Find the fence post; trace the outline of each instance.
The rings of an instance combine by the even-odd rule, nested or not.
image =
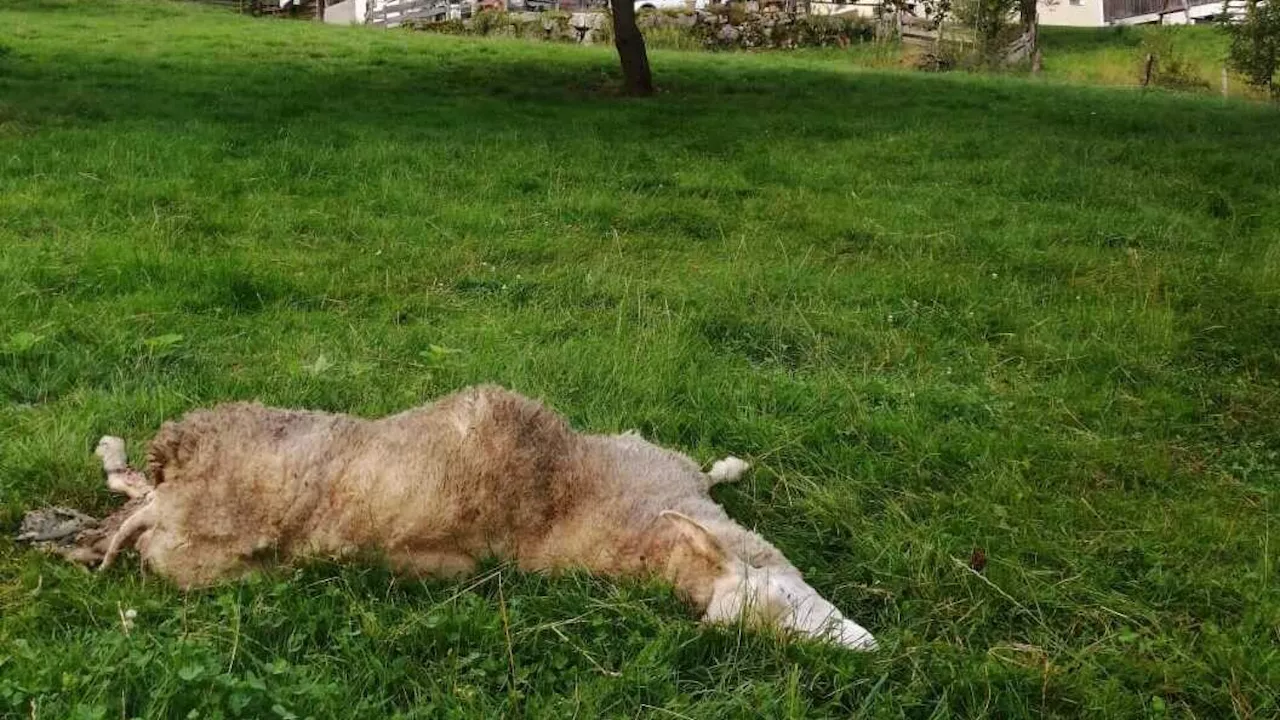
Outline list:
[[[1144,88],[1148,87],[1152,77],[1154,62],[1155,64],[1155,55],[1152,53],[1148,53],[1145,60],[1144,67],[1142,86]]]
[[[325,0],[315,0],[315,20],[318,22],[323,22],[324,20]]]

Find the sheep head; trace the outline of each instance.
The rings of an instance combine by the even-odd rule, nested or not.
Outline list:
[[[834,643],[858,651],[876,650],[876,641],[869,631],[845,617],[839,610],[805,582],[798,571],[790,567],[755,567],[728,552],[714,534],[696,520],[674,510],[667,510],[660,515],[675,525],[688,550],[719,571],[713,579],[703,623],[743,622],[750,626],[780,628],[803,636]]]

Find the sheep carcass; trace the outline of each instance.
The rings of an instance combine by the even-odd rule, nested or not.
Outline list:
[[[376,551],[398,570],[414,574],[453,575],[469,573],[479,559],[495,555],[531,572],[578,568],[604,576],[656,575],[666,579],[710,622],[743,620],[752,625],[778,627],[864,651],[876,647],[872,635],[821,597],[775,547],[731,519],[707,492],[714,483],[737,479],[749,466],[735,457],[719,461],[706,474],[687,456],[649,443],[635,433],[606,436],[579,433],[540,403],[496,386],[464,390],[423,407],[376,420],[239,403],[190,413],[181,420],[164,424],[148,448],[148,477],[128,466],[122,439],[106,437],[98,444],[110,488],[131,497],[128,504],[59,552],[76,561],[106,569],[121,549],[136,548],[144,565],[186,589],[234,578],[267,563]]]

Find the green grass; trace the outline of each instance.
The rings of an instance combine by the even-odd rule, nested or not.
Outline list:
[[[1275,108],[1241,102],[976,76],[860,71],[838,57],[654,53],[660,96],[641,102],[612,96],[616,60],[608,49],[461,39],[249,19],[178,3],[4,0],[0,15],[0,394],[0,526],[8,536],[26,508],[56,501],[99,513],[112,505],[90,451],[102,433],[125,434],[136,452],[164,418],[233,398],[376,415],[396,411],[474,382],[499,382],[544,399],[586,430],[634,429],[705,460],[736,452],[758,467],[743,484],[715,492],[733,515],[776,542],[837,605],[878,634],[885,648],[871,657],[697,625],[663,586],[530,576],[495,566],[462,583],[395,579],[375,568],[318,566],[186,595],[126,564],[98,578],[0,539],[0,716],[31,717],[954,717],[1276,717],[1280,712],[1280,588],[1275,517],[1280,473],[1280,177]],[[975,547],[990,559],[981,576],[966,568]],[[137,609],[136,627],[125,633],[120,611]]]
[[[1222,96],[1222,74],[1229,43],[1226,35],[1215,26],[1159,26],[1149,25],[1100,28],[1041,27],[1039,33],[1043,64],[1042,72],[1033,79],[1041,82],[1114,86],[1136,88],[1141,86],[1147,54],[1157,56],[1152,84],[1195,94]],[[909,69],[914,67],[923,48],[895,43],[868,41],[854,43],[847,48],[809,48],[787,51],[790,56],[822,61],[833,66],[845,63],[866,69]],[[686,32],[675,27],[646,30],[646,43],[663,49],[694,50],[701,46]],[[1267,93],[1248,85],[1239,73],[1229,72],[1226,95],[1233,98],[1264,100]],[[976,63],[970,46],[954,51],[962,68]],[[1028,77],[1029,64],[1021,64],[1000,72]],[[1169,77],[1174,65],[1181,66],[1181,76]],[[970,72],[991,73],[991,68],[979,68]]]
[[[1221,95],[1221,78],[1229,43],[1227,37],[1219,28],[1210,26],[1118,26],[1104,29],[1070,28],[1042,28],[1041,35],[1045,79],[1082,83],[1136,86],[1141,84],[1146,56],[1153,53],[1157,58],[1155,82],[1160,82],[1159,69],[1175,61],[1185,65],[1189,80],[1201,84],[1200,91]],[[1228,94],[1234,97],[1262,98],[1266,95],[1250,87],[1236,73],[1229,73]]]

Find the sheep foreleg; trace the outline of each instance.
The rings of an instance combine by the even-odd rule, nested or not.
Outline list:
[[[141,497],[152,491],[154,487],[143,474],[129,466],[123,439],[112,436],[104,436],[99,442],[95,452],[102,460],[107,479],[107,485],[110,490],[134,498]]]

